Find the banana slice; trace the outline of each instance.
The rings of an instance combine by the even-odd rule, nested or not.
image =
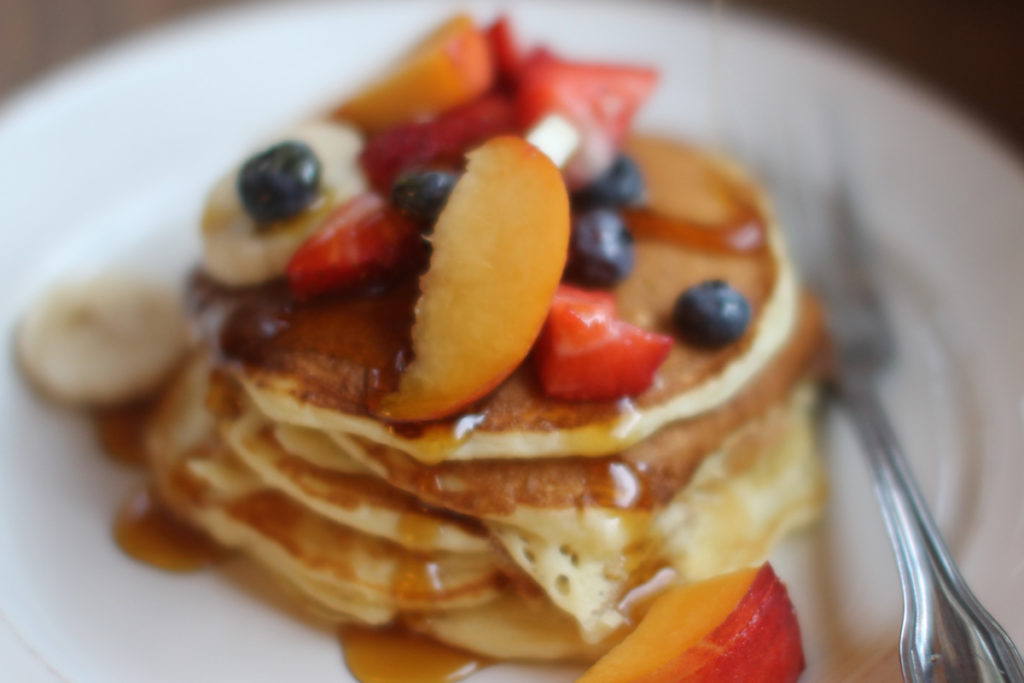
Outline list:
[[[321,164],[321,196],[315,204],[294,218],[271,225],[258,227],[244,210],[236,189],[238,166],[217,182],[208,198],[202,220],[203,258],[206,270],[213,278],[229,286],[255,285],[282,275],[290,259],[298,248],[323,222],[330,210],[366,189],[366,181],[356,160],[362,148],[361,136],[355,129],[344,124],[318,121],[302,125],[279,136],[278,140],[298,140],[307,143],[317,155]]]
[[[134,276],[107,274],[85,282],[65,284],[52,290],[29,311],[19,327],[16,342],[21,368],[31,382],[47,396],[65,403],[93,405],[117,403],[141,396],[156,388],[163,377],[174,367],[188,344],[185,318],[179,298],[168,289]]]

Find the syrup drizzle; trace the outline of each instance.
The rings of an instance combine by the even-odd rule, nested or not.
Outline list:
[[[441,569],[438,563],[425,557],[410,556],[398,562],[391,583],[391,592],[397,598],[402,598],[409,600],[442,593],[444,588],[441,577]]]
[[[125,404],[97,410],[93,415],[94,430],[98,441],[105,454],[115,461],[125,465],[138,466],[145,464],[145,449],[144,438],[146,424],[155,407],[155,399],[146,399]]]
[[[744,208],[737,217],[721,225],[704,225],[644,209],[633,209],[624,211],[627,223],[636,236],[671,241],[686,247],[724,253],[746,253],[755,252],[764,247],[766,242],[766,233],[763,221],[755,211]]]
[[[398,535],[408,546],[419,548],[429,548],[435,542],[440,532],[440,523],[424,514],[417,514],[410,512],[406,512],[399,518]]]
[[[492,663],[488,660],[398,628],[374,629],[346,625],[340,629],[339,634],[346,664],[354,677],[362,683],[455,683]]]
[[[225,556],[225,551],[208,537],[174,516],[160,500],[155,491],[148,487],[138,490],[123,502],[116,515],[114,525],[114,536],[120,548],[135,560],[166,571],[187,572],[199,570],[216,562]]]

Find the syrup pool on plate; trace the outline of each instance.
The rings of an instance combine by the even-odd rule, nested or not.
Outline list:
[[[153,490],[147,487],[136,491],[123,502],[117,512],[114,523],[114,536],[120,548],[127,554],[138,561],[166,571],[183,572],[196,571],[215,563],[225,556],[225,551],[201,532],[177,518],[167,509]]]
[[[340,629],[339,634],[347,666],[354,677],[362,683],[453,683],[461,680],[491,663],[488,659],[450,647],[439,642],[396,628],[378,630],[353,626],[347,626]]]

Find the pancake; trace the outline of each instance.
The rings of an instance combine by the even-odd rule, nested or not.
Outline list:
[[[813,516],[822,499],[821,477],[809,438],[792,437],[793,428],[806,423],[809,404],[792,386],[806,375],[811,353],[792,343],[777,376],[761,378],[765,387],[774,384],[772,399],[743,399],[762,410],[752,415],[736,408],[693,420],[722,419],[726,412],[740,424],[717,449],[696,459],[691,478],[669,500],[637,495],[573,500],[570,505],[537,506],[548,498],[512,497],[502,506],[485,511],[475,509],[472,524],[423,502],[444,503],[445,499],[400,491],[389,476],[380,477],[362,439],[334,432],[329,439],[315,432],[273,425],[243,400],[225,400],[222,384],[201,354],[185,369],[164,400],[151,431],[154,470],[162,492],[177,510],[227,546],[239,548],[331,616],[379,625],[415,613],[428,631],[461,629],[438,613],[477,605],[469,620],[482,618],[487,604],[510,592],[542,603],[571,619],[576,633],[565,642],[581,654],[595,651],[625,625],[619,602],[647,567],[672,565],[681,581],[702,578],[760,560],[782,533]],[[441,491],[454,489],[449,475],[461,469],[494,480],[484,469],[532,466],[543,480],[546,465],[592,467],[603,459],[567,458],[557,460],[456,462],[427,467],[406,456],[406,462],[434,474]],[[433,532],[413,539],[400,535],[400,514],[421,514]],[[611,472],[613,463],[643,473],[642,462],[606,457]],[[475,486],[476,498],[487,499],[480,481],[463,480],[462,486]],[[649,444],[648,462],[657,462],[658,444]],[[699,438],[675,436],[664,447]],[[563,652],[564,643],[539,652]],[[767,390],[751,385],[751,397]],[[275,434],[286,434],[287,450]],[[415,541],[426,538],[428,547],[417,547]],[[813,307],[806,323],[813,327]]]
[[[401,611],[438,610],[477,606],[499,596],[505,583],[498,556],[491,552],[411,551],[394,542],[369,535],[313,511],[266,485],[218,437],[216,422],[204,403],[209,368],[200,355],[187,365],[166,394],[150,425],[148,454],[159,492],[172,509],[226,546],[243,550],[276,576],[328,612],[370,623],[385,623]]]
[[[301,505],[335,522],[368,534],[393,541],[411,550],[424,551],[444,550],[457,552],[486,553],[490,548],[483,529],[473,520],[427,506],[370,474],[343,472],[318,466],[284,448],[268,422],[256,413],[250,413],[241,419],[221,425],[221,435],[237,457],[268,487],[280,491]],[[303,453],[312,451],[309,440],[296,442],[293,438],[292,447]],[[343,453],[335,453],[338,463],[348,460]]]
[[[610,643],[588,644],[581,639],[575,622],[545,601],[525,599],[510,595],[478,607],[430,614],[421,613],[406,616],[402,623],[413,630],[460,648],[500,660],[573,660],[587,662],[595,660],[608,649]]]
[[[352,530],[308,511],[275,490],[261,490],[213,507],[196,510],[192,516],[210,534],[229,547],[239,547],[290,582],[299,585],[318,585],[359,602],[395,611],[440,610],[477,605],[495,598],[503,585],[496,557],[486,554],[432,553],[428,555],[413,553],[393,544]]]
[[[393,486],[415,495],[421,501],[474,517],[500,518],[522,505],[544,508],[584,508],[597,506],[621,509],[660,507],[669,501],[689,480],[703,458],[718,448],[728,435],[787,399],[797,384],[819,373],[825,359],[822,353],[822,320],[819,306],[808,295],[805,299],[796,329],[770,365],[729,402],[697,417],[672,423],[654,435],[616,455],[608,457],[564,457],[535,460],[507,459],[445,462],[434,465],[423,464],[400,450],[353,435],[334,431],[327,434],[343,451],[334,456],[335,463],[355,460]],[[324,466],[331,460],[325,455]]]
[[[725,405],[689,420],[676,422],[617,456],[602,458],[568,457],[538,460],[477,460],[425,465],[398,450],[351,434],[329,433],[338,450],[331,456],[320,442],[313,451],[295,450],[297,459],[310,451],[329,470],[333,464],[351,470],[353,460],[392,486],[405,490],[424,503],[482,519],[509,556],[539,586],[553,604],[575,618],[586,641],[599,642],[623,623],[614,606],[638,567],[656,555],[658,543],[650,539],[651,512],[667,520],[695,506],[677,499],[695,473],[709,471],[702,463],[708,457],[715,463],[733,452],[730,445],[720,455],[721,443],[744,442],[765,431],[771,435],[766,415],[788,401],[798,383],[815,373],[821,359],[821,320],[819,307],[806,297],[798,325],[771,365]],[[751,561],[765,554],[780,534],[812,516],[821,495],[806,493],[820,490],[820,472],[794,473],[797,485],[789,487],[790,497],[778,495],[771,481],[763,488],[795,511],[793,520],[782,508],[746,524],[747,534],[737,540],[724,521],[718,532],[734,546],[751,551],[742,556]],[[675,559],[682,577],[700,573],[692,565],[703,562],[706,566],[736,568],[738,554],[721,551],[714,539],[700,538],[700,552],[687,552],[686,534],[699,537],[707,532],[673,529]],[[713,529],[717,519],[740,519],[744,514],[742,497],[712,515],[686,513],[684,519],[703,519]],[[660,534],[667,535],[671,522],[659,522]],[[766,436],[757,442],[762,449],[772,445]],[[740,473],[734,465],[732,475],[741,483]],[[702,474],[700,490],[707,488]],[[677,512],[662,511],[667,505]],[[770,510],[770,500],[761,507]]]
[[[667,501],[623,495],[615,507],[613,498],[578,500],[567,506],[542,507],[535,503],[551,498],[529,496],[529,471],[522,472],[526,495],[510,497],[503,506],[475,507],[475,513],[509,556],[557,607],[577,619],[584,642],[599,642],[623,624],[616,605],[643,565],[671,563],[682,580],[694,580],[759,561],[784,533],[813,517],[823,501],[822,477],[809,433],[810,402],[806,390],[788,388],[765,414],[746,420],[713,450],[696,458],[692,477]],[[457,492],[456,500],[464,500],[468,487],[478,499],[495,477],[485,471],[489,464],[503,473],[528,463],[492,461],[425,466],[407,458],[426,477],[434,470],[433,496],[422,497],[436,504],[445,499],[436,493]],[[350,457],[372,463],[366,441],[336,433],[332,435],[339,448],[339,462]],[[589,470],[598,461],[576,457],[559,463],[552,474],[544,469],[551,461],[530,462],[541,478],[551,474],[553,486],[564,466],[574,465]],[[630,470],[621,470],[620,491],[639,488]],[[451,472],[466,468],[484,476],[482,481],[458,480]],[[610,458],[609,472],[627,463]]]
[[[762,562],[781,536],[816,517],[824,501],[823,475],[811,435],[808,392],[797,392],[790,400],[735,433],[716,452],[705,458],[691,482],[669,503],[654,513],[591,507],[584,510],[542,510],[523,506],[500,523],[487,524],[519,566],[542,587],[551,602],[577,619],[584,642],[599,643],[623,625],[625,616],[617,605],[633,584],[653,568],[673,566],[677,582],[686,583]]]
[[[816,520],[826,500],[827,491],[822,463],[818,456],[814,428],[815,389],[808,384],[798,389],[790,400],[788,410],[777,409],[755,428],[741,433],[719,457],[705,459],[689,484],[654,520],[654,535],[663,540],[661,553],[684,582],[697,581],[765,561],[773,548],[788,532]]]
[[[206,390],[205,406],[216,416],[218,433],[235,458],[259,480],[262,486],[281,491],[299,504],[338,523],[368,534],[393,541],[411,550],[424,551],[444,550],[448,551],[486,553],[491,549],[484,530],[475,520],[438,508],[433,508],[373,475],[370,469],[344,453],[324,434],[312,430],[269,422],[246,399],[241,389],[222,373],[211,372]],[[209,362],[197,358],[197,364],[209,367]]]
[[[311,608],[336,620],[374,625],[396,623],[478,653],[501,658],[592,660],[620,639],[639,615],[633,598],[658,582],[687,583],[761,562],[784,533],[814,518],[824,499],[823,479],[811,432],[814,381],[826,362],[821,309],[799,286],[770,205],[762,193],[730,163],[687,147],[638,138],[631,149],[650,179],[650,210],[694,206],[674,190],[699,195],[722,191],[741,193],[753,224],[763,227],[764,246],[741,252],[709,248],[704,237],[692,242],[654,238],[638,223],[634,273],[614,290],[620,315],[627,322],[674,336],[670,312],[679,293],[707,279],[725,279],[751,302],[753,320],[741,340],[714,351],[676,342],[648,390],[635,397],[613,401],[561,401],[545,396],[528,359],[490,394],[451,418],[427,423],[387,423],[373,413],[378,400],[392,390],[411,353],[410,331],[418,292],[414,276],[380,289],[297,301],[283,280],[246,288],[227,288],[198,271],[188,283],[189,309],[202,346],[168,391],[150,428],[150,459],[159,490],[174,510],[227,546],[238,549],[307,601]],[[706,171],[658,177],[659,172],[699,166],[720,179],[706,186]],[[639,209],[624,213],[628,221],[649,220]]]
[[[623,319],[656,331],[671,332],[670,310],[675,297],[689,286],[711,278],[723,278],[747,297],[755,316],[743,340],[711,352],[676,342],[650,389],[630,401],[572,402],[549,399],[541,393],[530,363],[524,363],[492,393],[452,419],[417,425],[387,424],[372,415],[373,403],[394,386],[398,368],[409,356],[412,309],[417,297],[416,282],[410,279],[374,296],[329,297],[306,303],[293,301],[282,282],[247,290],[228,290],[199,274],[190,282],[190,306],[205,339],[214,345],[224,368],[235,374],[262,412],[274,421],[356,435],[400,450],[425,463],[488,458],[546,458],[555,456],[606,455],[620,452],[673,422],[693,417],[726,403],[766,367],[789,338],[799,316],[801,295],[768,199],[756,191],[751,196],[767,235],[765,248],[746,254],[730,254],[658,240],[637,240],[635,272],[614,291]],[[710,160],[739,186],[751,183],[728,163]],[[680,146],[679,154],[697,154]]]

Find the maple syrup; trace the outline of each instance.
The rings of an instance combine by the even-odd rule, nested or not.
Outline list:
[[[648,198],[645,207],[625,211],[626,223],[636,237],[657,239],[676,243],[688,248],[728,253],[760,253],[767,244],[766,218],[761,214],[756,189],[745,180],[712,161],[706,154],[689,145],[652,136],[637,135],[631,138],[626,147],[646,174]]]
[[[411,601],[443,592],[444,588],[441,578],[441,569],[438,563],[427,558],[414,555],[409,555],[400,559],[392,577],[391,590],[396,599],[403,599]]]
[[[114,525],[114,536],[120,548],[127,554],[138,561],[160,569],[176,572],[194,571],[210,565],[224,557],[225,551],[207,536],[174,516],[160,500],[155,491],[148,487],[136,491],[123,502],[116,515]]]
[[[400,516],[398,527],[398,535],[407,547],[428,548],[433,546],[440,532],[440,523],[424,514],[416,514],[408,511]]]
[[[126,465],[138,466],[145,464],[145,447],[144,438],[146,424],[155,407],[156,399],[150,398],[121,405],[96,410],[93,414],[93,420],[95,433],[103,452],[113,460]]]
[[[354,677],[362,683],[452,683],[463,679],[491,663],[486,658],[453,648],[431,639],[411,633],[399,628],[373,629],[346,625],[340,629],[339,634],[347,666]]]
[[[658,213],[650,210],[625,210],[626,222],[637,237],[660,239],[673,242],[689,248],[728,253],[747,253],[761,250],[765,245],[766,233],[762,219],[753,211],[742,213],[722,225],[708,226]]]

